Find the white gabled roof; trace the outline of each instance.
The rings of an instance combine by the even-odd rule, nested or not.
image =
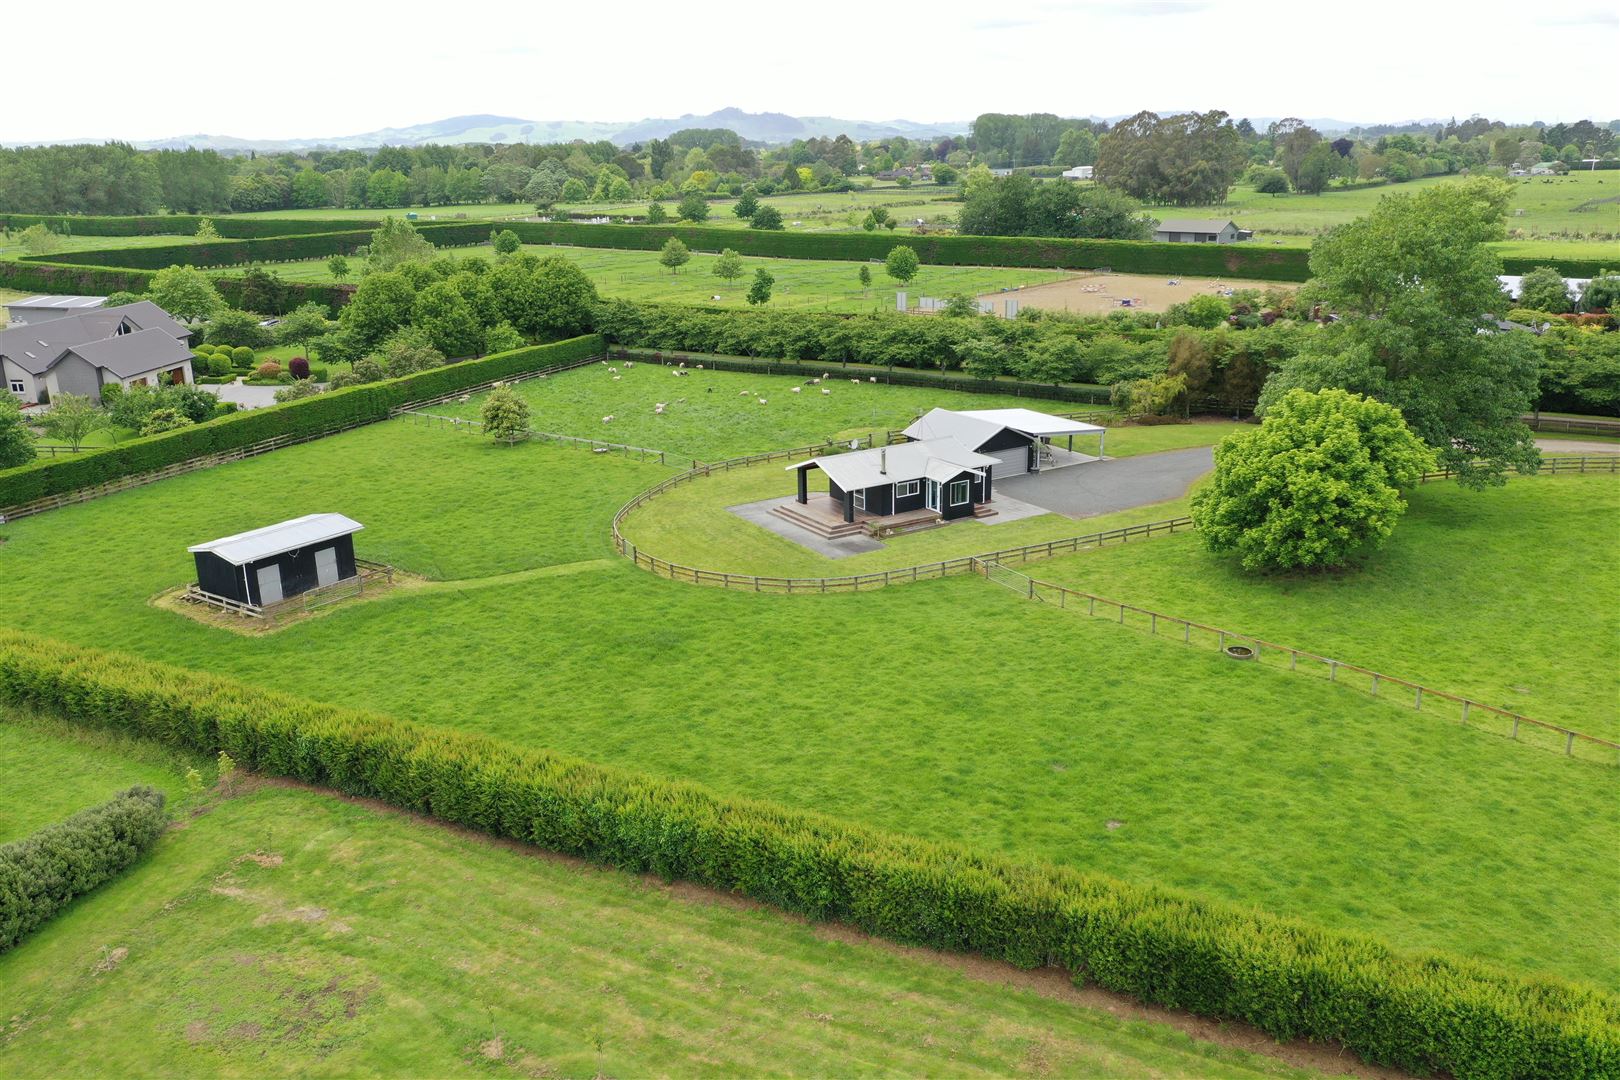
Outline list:
[[[239,566],[281,553],[299,549],[361,530],[365,526],[343,515],[334,513],[319,513],[305,516],[189,547],[188,553],[209,552],[226,561]]]
[[[916,439],[943,437],[954,438],[965,446],[977,449],[1007,428],[1033,438],[1078,434],[1094,434],[1105,430],[1098,426],[1022,408],[954,411],[936,407],[905,429],[903,434]]]
[[[818,467],[838,486],[846,490],[857,490],[911,480],[932,479],[943,483],[966,471],[981,476],[983,469],[998,463],[998,459],[971,451],[955,438],[943,437],[904,443],[857,452],[817,457],[788,466],[787,471]]]

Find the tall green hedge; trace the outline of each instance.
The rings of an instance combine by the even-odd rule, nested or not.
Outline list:
[[[162,792],[139,785],[123,791],[105,803],[80,812],[24,838],[0,846],[0,953],[9,949],[76,899],[129,868],[155,843],[167,824]]]
[[[863,232],[825,233],[720,228],[683,225],[595,225],[567,222],[510,222],[501,227],[513,229],[525,243],[548,243],[639,250],[657,250],[673,235],[695,250],[717,251],[728,246],[745,255],[784,258],[832,260],[882,260],[897,244],[912,247],[924,264],[1079,269],[1110,268],[1119,272],[1205,275],[1283,281],[1304,281],[1308,276],[1308,249],[1239,244],[1175,244],[1151,242],[980,236],[913,236]]]
[[[186,243],[105,250],[90,250],[21,257],[22,262],[43,262],[61,265],[107,265],[154,270],[181,264],[204,268],[255,263],[300,261],[350,253],[370,242],[372,229],[350,229],[346,231],[321,232],[199,243]],[[428,225],[418,230],[437,246],[473,245],[489,241],[489,223]]]
[[[329,706],[203,674],[9,631],[0,631],[0,700],[208,753],[223,750],[250,769],[376,798],[453,823],[624,868],[732,891],[818,919],[841,920],[895,940],[984,955],[1026,967],[1054,964],[1085,980],[1162,1005],[1253,1024],[1275,1037],[1338,1041],[1368,1061],[1465,1077],[1620,1076],[1620,999],[1594,988],[1509,973],[1454,956],[1397,952],[1373,938],[1042,863],[1018,861],[872,829],[763,802],[723,797],[700,785],[666,781],[541,750],[518,748],[487,737]]]
[[[313,233],[351,231],[363,228],[375,228],[381,222],[363,220],[254,217],[239,217],[231,215],[159,215],[108,217],[0,213],[0,227],[18,230],[37,224],[45,224],[54,231],[77,236],[194,235],[204,217],[212,221],[219,235],[230,238],[251,238]]]
[[[589,335],[551,344],[527,347],[382,381],[328,392],[271,407],[242,411],[197,425],[128,441],[115,447],[46,459],[0,472],[0,508],[11,507],[50,495],[66,493],[206,455],[233,450],[277,436],[307,437],[384,419],[394,407],[494,380],[577,361],[602,353],[606,345],[599,336]]]
[[[46,262],[0,261],[0,287],[22,291],[87,295],[104,295],[119,291],[144,292],[156,271],[105,266],[63,265]],[[346,303],[356,287],[352,285],[305,282],[283,282],[284,308],[290,310],[304,303],[317,301],[334,314]],[[222,274],[212,280],[227,302],[238,304],[242,288],[241,279]]]

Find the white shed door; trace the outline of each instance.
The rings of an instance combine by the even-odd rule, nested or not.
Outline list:
[[[991,476],[993,480],[1028,473],[1029,446],[1021,446],[1010,450],[991,452],[987,455],[998,459],[998,464],[991,466]]]
[[[317,549],[314,555],[318,586],[334,585],[339,579],[338,563],[335,548]]]
[[[273,564],[260,567],[257,571],[257,580],[261,606],[269,605],[280,601],[284,598],[283,594],[281,573],[278,565]]]

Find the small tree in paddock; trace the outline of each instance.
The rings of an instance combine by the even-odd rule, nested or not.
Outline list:
[[[1398,408],[1342,390],[1329,389],[1314,393],[1296,388],[1271,405],[1260,428],[1229,436],[1215,448],[1215,469],[1210,484],[1193,496],[1192,515],[1204,546],[1215,552],[1235,551],[1247,569],[1318,570],[1343,566],[1360,552],[1384,543],[1406,507],[1399,489],[1413,485],[1434,462],[1434,452],[1408,428]]]
[[[203,242],[217,241],[221,239],[220,235],[211,219],[205,217],[201,219],[195,232],[194,236],[196,240]]]
[[[872,276],[869,266],[863,264],[859,267],[858,278],[861,285],[863,293],[870,289],[872,281]]]
[[[659,260],[662,265],[670,269],[673,274],[678,272],[679,268],[691,260],[690,249],[677,237],[670,237],[663,246],[660,253]]]
[[[107,415],[92,402],[89,397],[68,393],[61,393],[52,398],[51,409],[42,419],[41,425],[50,436],[67,444],[77,451],[88,436],[108,423]]]
[[[334,254],[326,262],[329,273],[335,279],[341,279],[347,276],[349,269],[348,258],[342,254]]]
[[[662,203],[655,201],[649,204],[646,216],[646,223],[654,225],[667,223],[668,215]]]
[[[729,283],[744,275],[745,269],[742,257],[739,253],[732,249],[727,248],[723,250],[712,266],[712,273]]]
[[[769,205],[761,205],[750,218],[750,227],[763,230],[779,230],[783,228],[783,221],[781,213],[776,207]]]
[[[521,248],[521,240],[514,231],[507,229],[498,231],[492,231],[492,246],[497,255],[502,257],[514,254]]]
[[[764,269],[760,268],[756,270],[753,280],[746,296],[747,302],[751,305],[758,306],[769,302],[774,284],[774,277]]]
[[[508,385],[499,384],[490,393],[483,406],[481,415],[485,426],[485,433],[494,439],[507,441],[510,446],[529,431],[530,410],[527,401],[521,397]]]
[[[885,273],[902,285],[909,283],[917,274],[920,268],[920,261],[915,249],[902,245],[891,250],[885,260]]]
[[[759,201],[756,194],[752,188],[747,188],[742,194],[732,209],[733,214],[740,219],[751,219],[760,207]]]
[[[678,204],[678,211],[681,218],[694,223],[700,223],[708,219],[710,209],[704,194],[697,192],[692,192],[683,197]]]

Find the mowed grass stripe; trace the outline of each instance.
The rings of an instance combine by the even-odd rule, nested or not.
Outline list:
[[[1313,1076],[1263,1057],[1201,1043],[1165,1026],[1117,1018],[1032,992],[972,978],[943,964],[862,940],[839,940],[779,912],[725,903],[458,833],[438,825],[296,789],[266,787],[223,801],[165,838],[149,862],[85,900],[0,962],[0,1006],[12,1020],[0,1054],[7,1076],[186,1074],[236,1075],[477,1074],[645,1075],[701,1071],[729,1075],[923,1074],[1000,1075],[1047,1072],[1145,1076]]]

